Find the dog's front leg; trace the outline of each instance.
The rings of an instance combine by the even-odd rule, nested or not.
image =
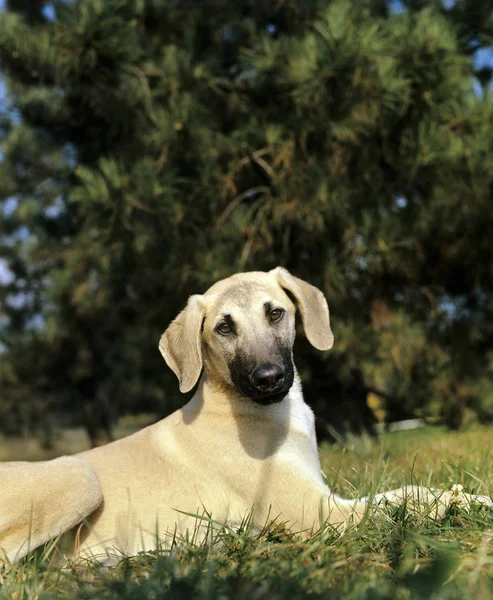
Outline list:
[[[388,505],[393,506],[404,506],[413,512],[418,512],[426,515],[432,518],[442,518],[446,514],[447,510],[453,507],[459,507],[467,510],[471,505],[476,504],[491,508],[493,507],[493,503],[489,497],[469,494],[462,492],[462,485],[454,485],[450,491],[419,486],[410,485],[401,488],[378,494],[371,498],[364,498],[363,501],[377,507]]]
[[[359,523],[369,507],[364,500],[354,499],[345,499],[334,494],[321,482],[315,485],[311,484],[300,485],[298,480],[296,488],[294,482],[290,487],[290,493],[286,492],[283,498],[289,499],[289,504],[278,501],[269,513],[271,519],[279,515],[280,520],[289,523],[291,529],[301,531],[306,535],[310,536],[324,526],[328,526],[342,532]]]
[[[319,524],[325,523],[342,531],[353,525],[358,525],[365,513],[376,516],[382,508],[390,506],[401,506],[414,513],[433,519],[440,519],[444,517],[449,509],[456,507],[467,510],[474,504],[493,509],[493,502],[489,497],[464,493],[461,485],[454,485],[450,491],[411,485],[396,489],[360,499],[347,500],[332,494],[325,496],[319,500]],[[317,522],[312,514],[312,521]]]
[[[335,527],[344,531],[349,527],[359,524],[364,515],[368,510],[368,505],[364,500],[356,499],[344,499],[334,494],[331,494],[322,501],[326,507],[325,523]]]
[[[10,563],[19,560],[31,550],[57,537],[79,523],[93,512],[102,502],[102,492],[96,473],[87,463],[72,457],[62,457],[51,461],[34,463],[10,463],[0,464],[0,565],[3,559]]]

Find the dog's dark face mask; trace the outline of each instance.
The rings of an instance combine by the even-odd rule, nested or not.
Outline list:
[[[267,405],[282,401],[289,391],[294,381],[294,368],[290,349],[280,344],[272,354],[271,361],[259,363],[255,356],[248,356],[240,350],[228,364],[232,382],[241,394],[262,405]]]

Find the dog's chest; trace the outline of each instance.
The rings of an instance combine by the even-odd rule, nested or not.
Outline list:
[[[266,490],[266,481],[276,481],[298,473],[315,480],[320,481],[320,466],[314,428],[314,418],[311,409],[302,401],[294,405],[267,414],[257,413],[238,415],[234,418],[224,419],[202,415],[185,425],[177,414],[175,419],[168,419],[165,427],[156,432],[155,441],[158,454],[163,457],[166,473],[162,480],[169,484],[170,476],[176,483],[176,474],[180,473],[181,484],[189,490],[201,489],[203,493],[210,488],[216,496],[220,489],[227,497],[236,494],[249,496],[248,489],[253,487]]]

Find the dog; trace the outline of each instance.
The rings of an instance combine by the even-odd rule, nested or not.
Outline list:
[[[318,350],[327,351],[334,345],[326,299],[320,290],[279,267],[267,272],[238,273],[213,285],[204,295],[191,295],[186,306],[160,338],[159,348],[166,362],[178,379],[181,392],[189,392],[197,385],[193,398],[182,408],[166,418],[126,438],[76,455],[42,463],[7,463],[0,466],[0,548],[7,561],[19,560],[30,550],[65,533],[58,546],[66,560],[93,557],[106,561],[171,544],[176,535],[203,541],[213,522],[239,528],[247,519],[253,530],[260,530],[274,518],[307,537],[326,523],[341,529],[359,522],[367,511],[384,502],[399,504],[410,499],[426,503],[440,516],[452,502],[467,504],[476,501],[491,507],[490,498],[466,495],[459,488],[445,493],[412,485],[381,494],[372,499],[342,499],[331,492],[321,474],[312,412],[303,399],[300,381],[292,358],[295,335],[295,312],[299,311],[307,340]]]

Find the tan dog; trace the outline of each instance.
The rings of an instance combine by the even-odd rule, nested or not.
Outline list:
[[[238,274],[215,284],[203,295],[191,296],[187,305],[162,336],[159,347],[165,359],[179,379],[181,392],[188,392],[199,382],[198,389],[188,404],[165,419],[129,437],[76,456],[39,464],[9,463],[0,467],[0,546],[10,561],[88,518],[86,523],[68,536],[62,544],[65,556],[77,557],[126,555],[168,544],[175,534],[189,534],[197,540],[204,538],[209,522],[193,515],[206,515],[218,523],[239,526],[248,516],[253,528],[260,528],[274,518],[308,535],[326,521],[338,527],[360,519],[369,506],[366,500],[344,500],[332,494],[322,479],[315,435],[313,411],[304,403],[292,356],[297,305],[308,341],[319,350],[330,350],[333,341],[327,304],[322,292],[280,267],[271,271]],[[489,499],[452,492],[438,493],[424,488],[410,487],[379,495],[376,499],[399,503],[410,495],[433,504],[440,515],[451,499],[489,503]]]

